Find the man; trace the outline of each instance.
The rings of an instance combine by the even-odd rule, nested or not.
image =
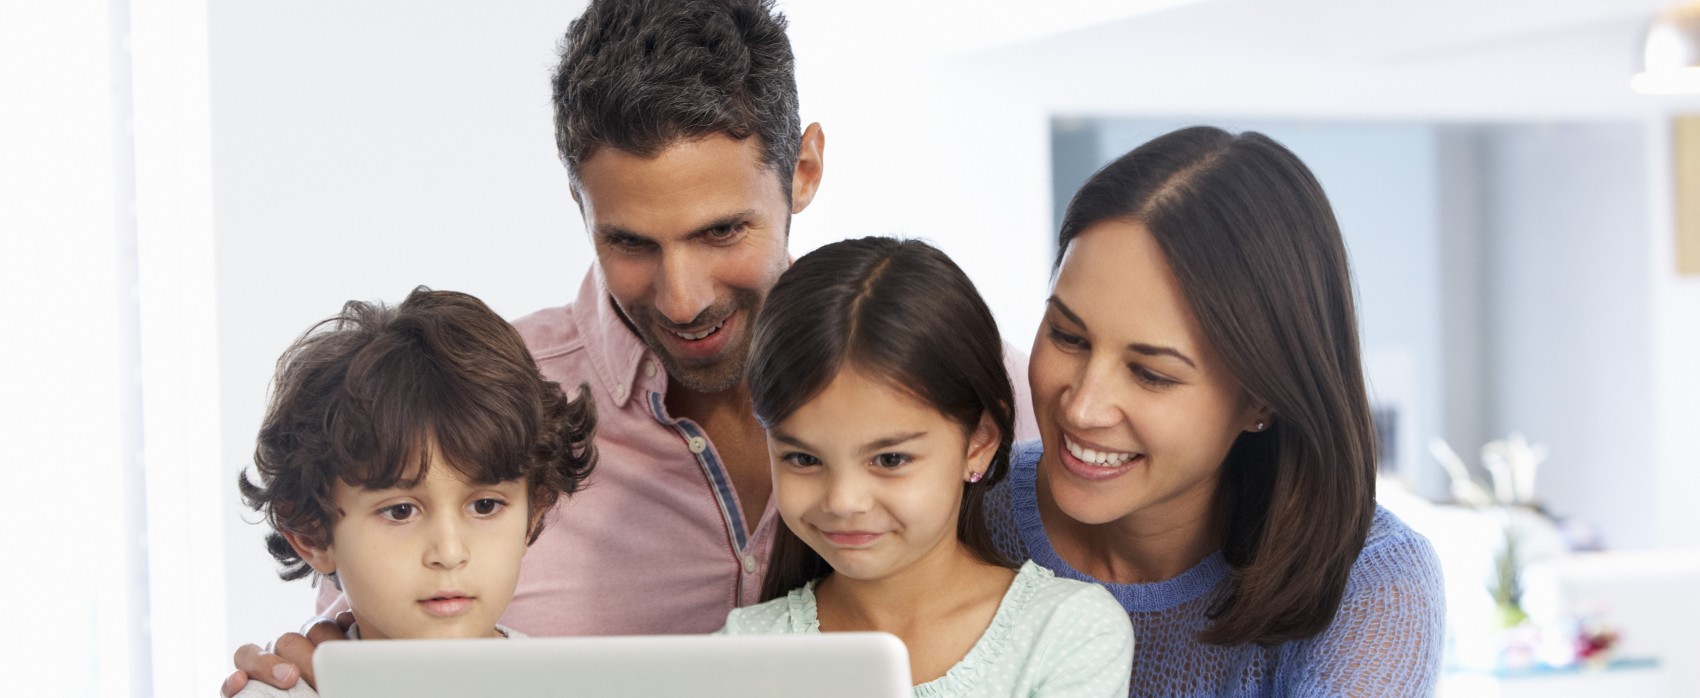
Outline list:
[[[540,311],[515,322],[546,377],[568,386],[588,381],[597,405],[599,466],[585,490],[552,514],[545,531],[531,549],[504,623],[530,635],[701,633],[719,629],[731,608],[756,602],[777,517],[770,505],[769,461],[762,429],[754,419],[742,380],[754,320],[769,290],[788,265],[789,218],[809,206],[822,177],[824,136],[819,124],[800,125],[791,48],[770,0],[594,0],[567,31],[554,83],[557,143],[597,258],[572,305]],[[235,655],[240,670],[224,685],[228,696],[251,676],[291,686],[299,675],[311,680],[311,646],[341,633],[323,622],[307,634],[280,637],[274,655],[247,644]],[[1024,422],[1031,424],[1024,380],[1016,381]],[[321,611],[338,611],[334,588],[321,597]]]

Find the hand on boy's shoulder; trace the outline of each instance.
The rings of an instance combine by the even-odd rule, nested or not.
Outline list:
[[[264,650],[253,644],[245,644],[235,651],[234,660],[237,670],[221,687],[221,696],[316,696],[311,687],[315,684],[312,662],[312,655],[317,646],[327,641],[343,640],[348,627],[353,626],[354,620],[352,613],[344,611],[337,615],[335,622],[323,617],[315,618],[305,630],[305,634],[287,632]],[[286,684],[291,690],[296,687],[306,688],[308,693],[264,693],[252,694],[244,692],[251,686],[262,685],[275,690],[285,690],[277,684]]]

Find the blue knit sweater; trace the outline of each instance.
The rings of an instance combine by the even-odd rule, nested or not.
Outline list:
[[[1137,638],[1129,695],[1148,696],[1425,696],[1435,693],[1442,654],[1444,603],[1440,565],[1428,541],[1378,506],[1363,550],[1352,568],[1342,602],[1332,624],[1317,636],[1272,646],[1244,645],[1225,647],[1203,644],[1196,637],[1208,624],[1206,613],[1214,590],[1226,580],[1230,570],[1220,551],[1170,580],[1141,584],[1103,584],[1129,613]],[[1097,582],[1062,561],[1051,545],[1040,520],[1034,487],[1041,444],[1031,441],[1015,446],[1011,475],[987,494],[985,513],[997,545],[1015,559],[1030,558],[1059,576]]]

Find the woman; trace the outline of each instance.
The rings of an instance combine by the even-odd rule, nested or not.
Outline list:
[[[1071,201],[1061,228],[1053,292],[1031,356],[1029,376],[1042,443],[1018,447],[1010,478],[988,499],[988,515],[1003,549],[1070,577],[1103,583],[1130,613],[1137,640],[1132,695],[1424,695],[1434,691],[1441,649],[1443,602],[1438,562],[1427,542],[1374,502],[1375,443],[1361,368],[1347,259],[1337,224],[1317,181],[1293,154],[1263,135],[1197,127],[1159,137],[1098,171]]]

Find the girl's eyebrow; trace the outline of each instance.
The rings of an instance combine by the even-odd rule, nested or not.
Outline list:
[[[863,447],[863,451],[877,451],[886,449],[923,436],[927,433],[925,432],[914,432],[894,435],[879,439],[869,443]]]
[[[885,449],[925,436],[928,432],[921,431],[919,432],[901,433],[878,439],[862,446],[861,451],[876,451]],[[784,432],[775,429],[770,431],[772,437],[775,441],[804,450],[814,450],[812,446],[797,438]]]

